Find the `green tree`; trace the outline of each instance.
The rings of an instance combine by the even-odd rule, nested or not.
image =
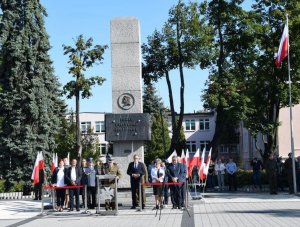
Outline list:
[[[145,83],[143,95],[143,112],[146,113],[154,114],[155,113],[160,113],[160,111],[164,109],[163,103],[161,97],[160,97],[156,94],[157,92],[156,88],[155,88],[151,82],[147,83]]]
[[[86,78],[84,74],[85,71],[90,68],[96,63],[102,63],[103,57],[104,52],[107,47],[106,45],[97,45],[93,46],[93,39],[91,38],[85,40],[82,34],[75,40],[75,47],[63,45],[64,54],[69,56],[69,61],[67,62],[71,65],[69,68],[69,72],[75,79],[67,83],[64,87],[64,91],[69,99],[75,97],[76,107],[76,135],[77,151],[78,157],[82,158],[81,157],[82,150],[81,141],[81,136],[79,115],[80,111],[80,98],[84,99],[92,96],[91,89],[95,84],[101,85],[105,80],[103,77],[97,76]]]
[[[204,2],[202,5],[206,12],[205,16],[213,29],[214,33],[212,53],[212,60],[210,66],[209,79],[203,97],[205,107],[217,111],[215,134],[211,143],[215,157],[218,154],[216,153],[218,145],[223,144],[238,143],[239,139],[236,130],[241,120],[245,119],[245,115],[248,110],[247,105],[250,101],[247,95],[243,93],[244,89],[244,75],[248,75],[249,71],[243,63],[246,64],[247,58],[243,58],[246,52],[250,56],[252,52],[246,50],[253,42],[253,38],[249,37],[249,32],[247,24],[247,12],[243,10],[240,4],[244,1],[230,0],[232,1],[218,0],[213,0],[208,2]],[[249,57],[248,61],[252,61]]]
[[[143,77],[145,82],[152,81],[156,81],[165,76],[168,87],[170,105],[172,120],[172,135],[171,144],[169,150],[169,155],[176,147],[178,150],[178,144],[180,132],[182,125],[184,110],[184,91],[185,87],[184,80],[184,68],[195,68],[195,66],[205,67],[208,63],[209,59],[208,49],[210,44],[210,28],[205,24],[205,20],[201,16],[201,9],[197,3],[192,3],[186,4],[180,1],[179,1],[177,5],[171,8],[169,12],[169,18],[163,27],[162,32],[154,31],[153,35],[148,37],[148,44],[143,44],[142,49],[144,61],[143,70]],[[176,112],[174,106],[173,95],[170,72],[175,69],[179,71],[180,81],[180,108],[178,121],[176,121]],[[178,152],[181,152],[182,147]]]
[[[0,114],[3,118],[2,125],[2,131],[0,137],[0,143],[2,155],[0,161],[4,171],[3,176],[9,181],[23,181],[29,184],[34,163],[37,153],[42,151],[46,162],[46,167],[48,167],[50,153],[53,152],[56,146],[55,139],[56,134],[60,125],[61,108],[62,104],[60,97],[61,94],[58,81],[54,74],[51,61],[48,53],[50,46],[44,23],[44,17],[47,16],[46,11],[38,1],[34,0],[18,1],[20,0],[11,0],[9,1],[1,1],[0,4],[3,15],[0,25],[0,37],[2,62],[0,74],[0,81],[2,89],[0,96]]]
[[[56,153],[57,153],[59,158],[62,158],[67,157],[68,153],[70,153],[70,155],[74,155],[73,154],[76,149],[76,129],[75,114],[76,113],[72,112],[62,119],[61,127],[59,131],[56,136],[57,149],[56,147],[55,152]],[[72,156],[69,158],[76,158],[76,156]]]
[[[154,113],[152,117],[151,137],[151,141],[150,141],[146,143],[145,161],[148,165],[149,164],[156,158],[164,158],[166,157],[164,145],[165,145],[167,149],[170,145],[170,139],[168,130],[168,126],[167,122],[163,116],[159,113]]]
[[[206,15],[214,29],[215,33],[215,39],[214,39],[216,55],[211,70],[207,88],[204,97],[207,106],[216,110],[218,114],[217,120],[216,133],[214,139],[215,145],[221,142],[222,136],[227,133],[226,127],[229,125],[236,125],[242,120],[245,126],[252,134],[256,138],[257,133],[260,132],[265,135],[265,145],[263,149],[258,147],[264,159],[269,153],[275,152],[277,148],[277,132],[279,125],[278,118],[280,108],[288,105],[288,95],[287,72],[286,61],[281,70],[274,69],[275,61],[274,55],[278,48],[286,13],[290,15],[290,47],[292,82],[292,95],[294,104],[299,102],[299,66],[299,48],[300,42],[295,37],[299,37],[299,11],[300,7],[298,1],[256,1],[251,10],[247,12],[240,7],[241,1],[233,1],[216,0],[209,2]]]

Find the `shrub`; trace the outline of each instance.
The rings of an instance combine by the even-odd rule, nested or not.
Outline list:
[[[6,192],[5,191],[5,180],[0,180],[0,193]]]
[[[22,192],[25,184],[25,182],[23,181],[18,182],[14,181],[12,187],[8,190],[11,192]]]

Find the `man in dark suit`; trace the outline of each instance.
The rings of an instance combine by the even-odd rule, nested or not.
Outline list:
[[[70,186],[77,186],[81,184],[82,172],[81,168],[78,166],[77,165],[77,160],[75,159],[73,159],[71,165],[68,170],[66,176],[67,184]],[[74,197],[75,195],[76,206],[76,210],[79,211],[80,211],[79,206],[79,188],[73,188],[69,190],[70,200],[70,210],[68,211],[73,211],[74,205]]]
[[[167,170],[167,174],[169,179],[169,182],[185,182],[186,174],[186,170],[182,164],[180,163],[178,163],[178,159],[177,156],[173,156],[172,159],[172,163],[168,166]],[[184,206],[184,195],[183,190],[184,184],[180,184],[182,185],[173,185],[170,187],[172,204],[173,204],[173,209],[177,209],[175,208],[182,209]]]
[[[133,157],[134,161],[130,163],[129,164],[127,171],[127,173],[130,177],[131,186],[132,198],[132,205],[131,209],[136,209],[137,205],[138,207],[138,202],[141,199],[137,194],[139,195],[139,183],[142,182],[142,179],[145,174],[145,170],[144,163],[143,163],[139,161],[139,157],[138,155],[134,155]],[[146,208],[145,207],[145,203],[143,200],[142,209]],[[143,197],[143,190],[142,188],[141,193],[142,199]]]

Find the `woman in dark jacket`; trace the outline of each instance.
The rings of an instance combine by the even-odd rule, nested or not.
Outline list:
[[[59,166],[55,168],[55,169],[52,175],[51,179],[53,186],[60,187],[64,187],[65,185],[65,180],[66,170],[64,167],[64,161],[61,159],[60,159],[58,164]],[[57,211],[63,211],[63,207],[65,199],[65,189],[56,189],[57,203]]]

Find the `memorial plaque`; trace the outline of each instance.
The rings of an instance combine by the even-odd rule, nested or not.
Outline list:
[[[108,141],[144,141],[151,140],[150,114],[144,113],[134,113],[130,114],[105,114],[105,122],[106,134],[105,140]]]

